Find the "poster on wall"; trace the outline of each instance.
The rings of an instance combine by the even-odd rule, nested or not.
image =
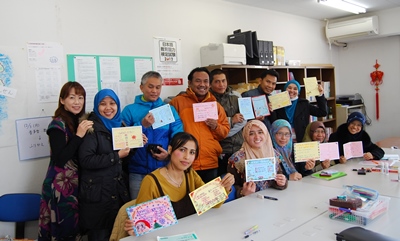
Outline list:
[[[171,86],[179,85],[183,85],[182,61],[182,57],[181,40],[176,38],[154,37],[154,65],[155,71],[159,72],[163,78],[164,82],[163,85],[173,85]]]

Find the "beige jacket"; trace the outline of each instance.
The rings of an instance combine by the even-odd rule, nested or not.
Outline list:
[[[128,233],[124,230],[125,220],[129,218],[128,217],[126,210],[127,208],[136,204],[136,199],[131,201],[130,201],[125,204],[120,208],[116,218],[114,222],[114,224],[110,238],[110,241],[118,241],[123,238],[128,236]]]

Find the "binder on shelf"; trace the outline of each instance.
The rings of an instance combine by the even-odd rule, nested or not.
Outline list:
[[[324,94],[325,98],[329,98],[330,96],[330,82],[326,81],[324,81],[322,82],[323,86],[322,86],[324,90]]]

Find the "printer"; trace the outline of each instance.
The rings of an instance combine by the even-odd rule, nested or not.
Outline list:
[[[352,106],[350,105],[359,105],[363,103],[361,96],[359,94],[356,94],[352,95],[337,95],[336,98],[336,103],[339,104]]]
[[[209,45],[201,47],[200,49],[201,65],[203,66],[223,64],[236,65],[246,65],[246,53],[245,46],[240,44],[231,44],[223,43],[219,44],[211,43]]]

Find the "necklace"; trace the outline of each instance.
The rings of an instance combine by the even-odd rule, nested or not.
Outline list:
[[[182,181],[179,183],[173,179],[170,175],[168,171],[168,169],[169,168],[165,167],[166,169],[166,173],[170,180],[179,188],[181,186],[182,182]]]

